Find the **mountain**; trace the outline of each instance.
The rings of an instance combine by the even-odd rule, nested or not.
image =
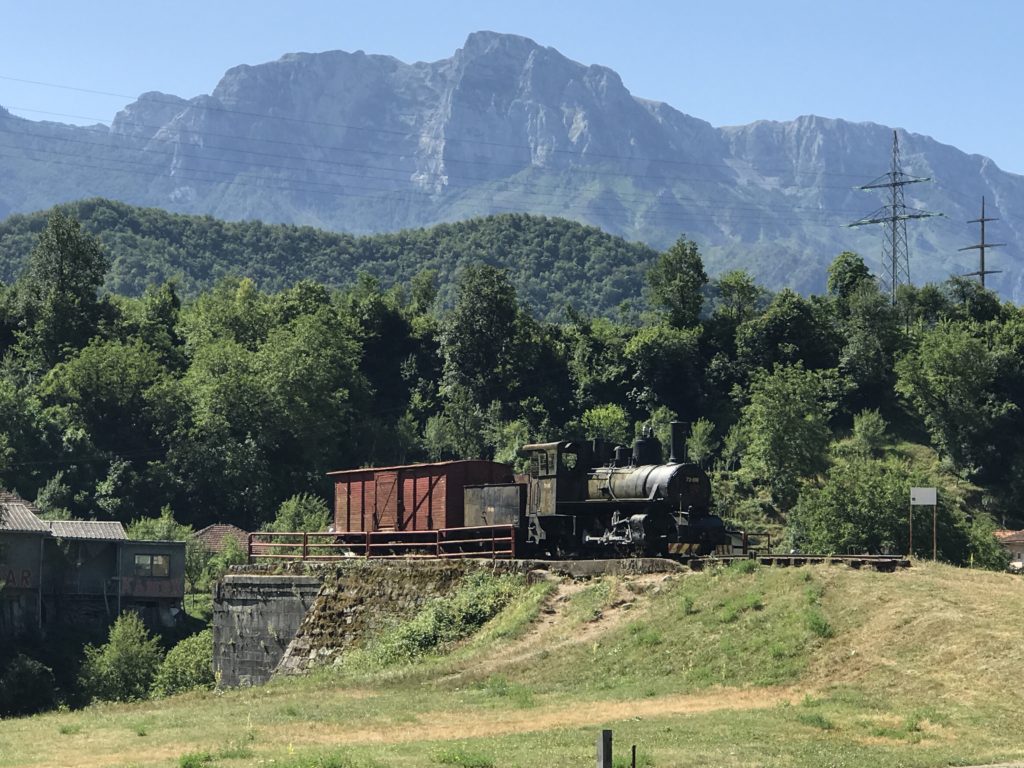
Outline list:
[[[116,115],[110,126],[81,127],[25,120],[0,110],[0,216],[42,209],[59,202],[97,196],[178,212],[314,226],[356,234],[393,231],[503,212],[526,212],[574,219],[661,249],[683,234],[697,241],[712,272],[744,266],[769,287],[788,285],[806,292],[823,289],[826,265],[842,250],[857,250],[876,269],[883,235],[878,227],[844,228],[883,204],[879,194],[854,189],[888,171],[893,129],[883,126],[810,116],[720,129],[667,105],[633,96],[612,69],[581,64],[523,37],[478,31],[448,60],[407,64],[387,56],[340,52],[288,54],[275,62],[229,69],[211,94],[188,99],[148,92]],[[897,130],[905,172],[934,180],[906,187],[908,205],[944,213],[944,217],[908,224],[914,282],[935,281],[976,268],[975,253],[957,250],[978,241],[974,224],[984,194],[989,215],[1001,220],[989,227],[989,237],[1008,246],[991,252],[988,267],[1004,270],[989,282],[1007,298],[1024,301],[1024,177],[1001,171],[989,158],[966,154],[923,135]]]

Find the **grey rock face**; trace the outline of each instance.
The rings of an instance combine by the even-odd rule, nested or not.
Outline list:
[[[88,196],[103,196],[180,212],[311,225],[357,233],[388,231],[492,213],[520,211],[573,218],[660,248],[684,234],[698,242],[712,271],[745,266],[768,286],[821,291],[828,262],[842,250],[857,250],[876,268],[882,246],[878,228],[847,229],[842,226],[881,206],[881,196],[853,190],[888,170],[892,128],[810,116],[720,129],[662,103],[633,97],[616,73],[602,66],[584,66],[524,37],[478,31],[448,60],[407,64],[390,57],[338,51],[289,54],[272,63],[231,68],[210,95],[189,99],[149,92],[117,114],[110,127],[83,128],[23,120],[0,110],[4,149],[0,156],[0,216]],[[965,223],[977,216],[983,194],[990,214],[1002,220],[991,227],[993,239],[1009,245],[991,254],[990,268],[1005,270],[990,280],[1008,298],[1024,300],[1024,280],[1016,267],[1024,256],[1024,177],[1003,172],[985,157],[966,154],[924,136],[899,131],[906,172],[936,179],[907,189],[907,204],[944,213],[946,218],[910,224],[913,280],[938,280],[974,269],[973,254],[956,250],[976,242],[977,232]]]

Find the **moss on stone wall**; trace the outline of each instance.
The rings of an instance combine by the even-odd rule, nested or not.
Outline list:
[[[291,673],[306,670],[312,666],[331,662],[347,650],[360,647],[365,638],[414,615],[432,599],[450,594],[467,573],[491,566],[477,562],[426,560],[353,560],[327,565],[306,565],[305,572],[321,579],[322,586],[315,602],[304,619],[278,667],[278,672]]]

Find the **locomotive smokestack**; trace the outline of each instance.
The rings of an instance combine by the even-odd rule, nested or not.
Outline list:
[[[689,422],[672,421],[670,424],[670,452],[669,463],[685,463],[687,460],[687,454],[686,441],[689,430]]]

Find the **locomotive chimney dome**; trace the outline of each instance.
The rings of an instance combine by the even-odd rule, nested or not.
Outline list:
[[[633,450],[633,464],[636,466],[662,464],[662,447],[660,441],[653,435],[653,430],[649,425],[645,425],[640,436],[635,442]]]
[[[628,467],[630,460],[630,450],[627,446],[619,445],[614,448],[614,466],[619,468]]]

